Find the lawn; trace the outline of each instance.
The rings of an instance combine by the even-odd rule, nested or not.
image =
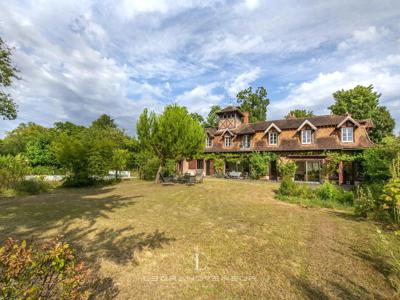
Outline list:
[[[131,181],[108,187],[80,189],[59,189],[50,194],[4,199],[0,199],[0,239],[12,236],[21,239],[43,239],[60,236],[75,246],[102,279],[97,285],[95,292],[98,298],[141,299],[245,299],[276,298],[353,298],[364,299],[397,297],[388,279],[390,275],[389,256],[382,251],[381,243],[376,233],[377,226],[371,222],[354,219],[349,212],[304,207],[275,200],[274,195],[277,185],[263,182],[250,182],[207,178],[203,184],[192,186],[163,186],[148,182]],[[400,250],[400,242],[390,237],[390,242]]]

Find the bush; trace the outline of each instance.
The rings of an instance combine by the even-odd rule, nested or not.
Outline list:
[[[145,164],[141,166],[141,170],[142,178],[145,180],[154,180],[156,176],[160,164],[160,160],[156,157],[153,157],[145,162]]]
[[[398,224],[400,223],[400,215],[399,211],[400,201],[400,178],[392,178],[384,187],[383,192],[380,198],[380,200],[381,208],[388,211],[393,221]]]
[[[25,176],[29,173],[29,168],[25,157],[21,155],[12,156],[8,155],[6,156],[0,156],[0,190],[5,189],[15,188],[18,183],[23,180]]]
[[[278,192],[280,195],[287,196],[298,196],[299,192],[299,190],[298,185],[294,182],[292,178],[286,177],[284,177],[280,185]]]
[[[278,167],[278,171],[280,175],[282,178],[287,177],[293,178],[295,174],[297,167],[296,163],[292,161],[286,161],[288,162],[280,161],[279,160]]]
[[[42,179],[34,179],[30,180],[24,180],[18,183],[15,189],[19,192],[25,193],[28,194],[39,194],[44,192],[48,192],[52,187],[52,185],[44,180]]]
[[[374,198],[370,188],[368,186],[362,187],[362,186],[357,188],[357,197],[355,201],[355,214],[358,216],[364,217],[368,217],[369,215],[370,214],[374,212],[376,207]]]
[[[37,166],[32,168],[31,169],[31,174],[34,175],[61,175],[67,173],[63,170],[58,168],[47,166]]]
[[[220,159],[216,159],[215,161],[214,159],[214,164],[215,174],[217,177],[220,176],[222,176],[224,171],[224,167],[225,163],[224,160]]]
[[[253,153],[248,157],[250,169],[250,177],[253,179],[259,179],[264,176],[267,175],[269,169],[269,165],[270,157],[259,153]]]
[[[94,185],[97,181],[95,178],[90,177],[81,174],[81,176],[77,175],[73,176],[69,176],[64,179],[62,185],[65,187],[85,187]]]
[[[171,159],[167,159],[163,168],[163,176],[167,177],[170,176],[174,175],[176,172],[176,161]]]
[[[74,251],[68,244],[57,241],[47,243],[40,247],[35,247],[28,245],[25,241],[21,242],[16,241],[11,238],[5,241],[4,246],[0,247],[0,294],[2,299],[89,299],[88,280],[88,271],[82,262],[77,262],[77,258]]]
[[[348,204],[353,205],[354,200],[354,196],[352,192],[349,192],[345,191],[341,188],[331,183],[327,182],[324,183],[324,184],[318,187],[315,191],[316,196],[322,200],[325,201],[335,201],[344,204]]]

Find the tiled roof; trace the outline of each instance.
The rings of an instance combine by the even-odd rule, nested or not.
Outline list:
[[[231,112],[236,112],[243,116],[243,113],[241,112],[239,107],[235,106],[231,106],[233,105],[229,106],[228,106],[216,113],[217,115]]]

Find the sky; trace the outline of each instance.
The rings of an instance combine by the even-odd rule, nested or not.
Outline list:
[[[329,114],[327,107],[333,103],[332,93],[340,89],[349,89],[359,84],[366,85],[372,84],[381,95],[381,104],[387,106],[397,123],[396,132],[400,132],[400,0],[368,0],[303,1],[289,0],[274,1],[252,0],[216,1],[202,0],[175,1],[161,0],[126,0],[10,1],[0,0],[0,35],[13,50],[13,60],[20,71],[20,78],[8,91],[19,106],[18,120],[0,120],[0,137],[22,122],[33,122],[50,127],[55,121],[69,121],[86,126],[102,114],[108,114],[130,134],[134,134],[137,118],[145,107],[161,113],[164,106],[173,103],[186,106],[190,112],[197,112],[206,117],[210,106],[235,104],[237,92],[248,87],[265,86],[270,100],[267,119],[280,119],[291,109],[299,108],[312,110],[317,114]]]

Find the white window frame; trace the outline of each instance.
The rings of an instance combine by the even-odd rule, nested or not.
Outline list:
[[[304,144],[311,144],[312,142],[312,130],[308,129],[306,130],[301,130],[301,143]]]
[[[209,136],[207,136],[206,141],[206,148],[208,148],[212,147],[212,138]]]
[[[232,145],[232,137],[227,135],[224,137],[224,146],[227,147],[231,147]],[[229,141],[229,143],[226,142]]]
[[[250,135],[244,135],[243,137],[242,144],[242,148],[250,148],[251,146],[251,139]]]
[[[341,141],[344,143],[350,143],[354,142],[354,128],[352,127],[342,127],[341,130]]]
[[[278,143],[278,132],[269,132],[268,136],[269,138],[269,144],[272,145],[277,145]]]

